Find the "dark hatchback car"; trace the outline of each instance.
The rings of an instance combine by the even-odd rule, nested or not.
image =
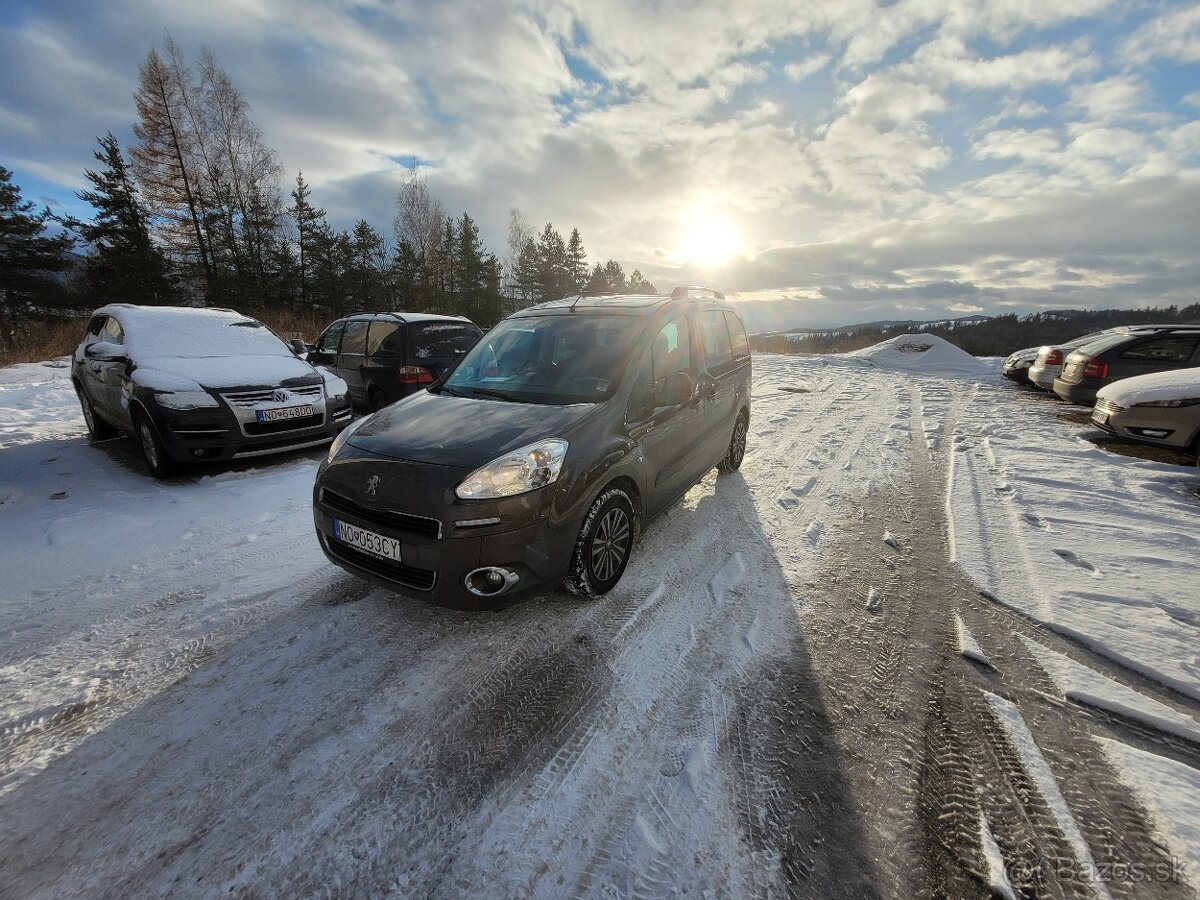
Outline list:
[[[615,587],[643,527],[717,465],[723,472],[738,469],[744,455],[750,411],[751,358],[743,323],[718,291],[682,287],[669,296],[615,295],[566,298],[517,312],[491,330],[444,380],[362,420],[338,438],[319,471],[314,490],[314,522],[325,554],[343,568],[404,594],[459,608],[495,608],[562,584],[575,593],[596,597]]]
[[[426,387],[444,375],[481,337],[482,330],[465,318],[413,313],[363,313],[340,319],[327,328],[309,354],[311,363],[328,367],[348,383],[352,402],[376,410]]]
[[[157,477],[167,476],[181,464],[249,457],[315,446],[329,442],[353,418],[344,381],[309,365],[262,323],[229,309],[194,309],[111,304],[94,312],[73,358],[72,379],[90,435],[100,440],[122,431],[136,437],[149,471]]]
[[[1077,349],[1065,358],[1061,373],[1053,382],[1055,395],[1068,402],[1085,405],[1093,405],[1098,391],[1106,385],[1125,378],[1157,372],[1200,366],[1200,325],[1176,325],[1126,331],[1122,330],[1107,334]]]

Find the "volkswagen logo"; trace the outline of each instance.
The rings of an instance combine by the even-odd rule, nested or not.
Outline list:
[[[286,390],[281,388],[273,390],[272,397],[273,401],[279,403],[287,403],[291,398],[291,394]]]
[[[376,495],[380,480],[379,475],[371,475],[366,482],[366,494],[371,497],[375,497]]]

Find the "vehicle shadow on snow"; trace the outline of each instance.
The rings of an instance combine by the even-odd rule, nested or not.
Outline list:
[[[20,894],[251,890],[448,893],[484,883],[541,896],[609,890],[626,895],[653,881],[745,896],[778,893],[863,897],[877,893],[861,813],[840,759],[793,596],[741,475],[706,479],[682,504],[652,524],[618,589],[594,602],[551,593],[498,613],[462,613],[397,598],[347,575],[224,646],[156,695],[133,700],[127,713],[0,798],[6,834],[0,881]]]

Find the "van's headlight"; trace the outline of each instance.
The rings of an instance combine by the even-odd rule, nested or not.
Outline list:
[[[549,439],[515,450],[496,459],[472,473],[456,489],[455,494],[462,499],[490,499],[510,496],[532,491],[553,483],[557,480],[568,448],[568,442],[560,439]]]
[[[193,410],[203,408],[217,408],[220,404],[211,395],[203,391],[164,391],[162,392],[155,392],[154,397],[159,406],[175,410]]]
[[[368,415],[349,425],[340,431],[331,443],[327,457],[327,461],[332,461],[343,447],[350,436],[367,421],[373,416]]]

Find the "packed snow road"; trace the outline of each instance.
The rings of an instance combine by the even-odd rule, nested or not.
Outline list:
[[[89,445],[64,370],[32,365],[0,370],[0,565],[0,886],[10,896],[201,894],[487,896],[1180,897],[1200,883],[1200,499],[1195,469],[1118,457],[1089,441],[1099,433],[1059,418],[1062,408],[1002,383],[995,371],[959,365],[907,373],[873,367],[867,359],[757,357],[751,447],[740,474],[707,478],[647,532],[620,585],[596,602],[554,593],[500,613],[463,614],[397,598],[326,565],[312,533],[309,500],[316,457],[297,456],[155,484],[132,468],[123,441]]]

